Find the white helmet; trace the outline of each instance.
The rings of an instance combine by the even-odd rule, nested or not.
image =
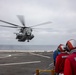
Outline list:
[[[74,49],[76,49],[76,40],[72,39],[70,40],[68,40],[66,44],[67,49],[70,51]]]
[[[64,52],[65,50],[65,45],[64,44],[60,44],[58,47],[58,49],[60,52]]]

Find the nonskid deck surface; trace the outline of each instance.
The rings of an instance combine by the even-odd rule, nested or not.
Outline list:
[[[35,75],[36,69],[52,69],[53,64],[52,53],[50,52],[0,52],[0,75]],[[43,75],[43,73],[40,74]]]

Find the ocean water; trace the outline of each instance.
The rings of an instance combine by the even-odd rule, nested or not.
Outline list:
[[[37,50],[35,51],[42,50],[46,51],[50,50],[48,51],[53,51],[58,47],[55,45],[0,45],[0,50],[35,50],[33,51]]]

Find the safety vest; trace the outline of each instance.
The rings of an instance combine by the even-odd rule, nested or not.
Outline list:
[[[76,75],[76,52],[75,52],[70,55],[69,56],[67,59],[69,59],[71,65],[72,71],[73,74],[71,75]]]
[[[65,60],[68,56],[70,54],[64,53],[62,53],[58,55],[56,59],[55,72],[58,73],[63,73],[64,71],[64,64]]]

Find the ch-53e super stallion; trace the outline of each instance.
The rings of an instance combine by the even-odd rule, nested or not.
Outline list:
[[[50,22],[50,21],[39,24],[27,27],[25,24],[24,17],[21,15],[16,16],[18,17],[22,25],[22,26],[12,23],[2,20],[0,20],[0,22],[2,22],[10,25],[11,26],[1,25],[0,26],[3,27],[15,28],[19,28],[19,33],[15,33],[16,35],[16,40],[17,38],[19,42],[23,42],[27,40],[28,43],[30,39],[31,41],[34,37],[34,33],[33,35],[32,32],[34,28],[34,27],[44,25],[51,23],[53,22]]]

